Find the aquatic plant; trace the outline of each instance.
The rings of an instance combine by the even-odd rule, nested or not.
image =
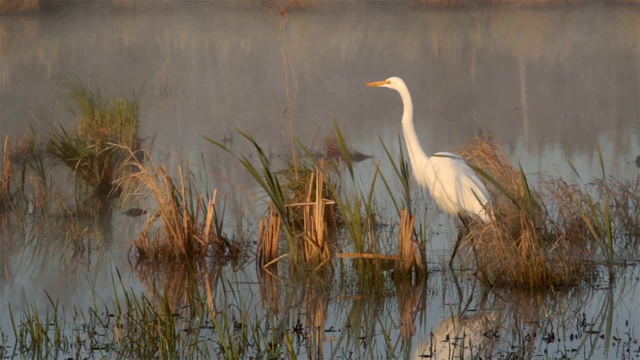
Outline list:
[[[140,156],[127,149],[129,157],[121,166],[129,168],[129,173],[121,177],[115,184],[123,189],[123,201],[149,194],[155,200],[157,208],[150,213],[138,237],[132,244],[138,260],[167,261],[203,257],[211,250],[219,256],[224,254],[233,246],[221,233],[221,217],[216,208],[217,190],[207,196],[196,193],[192,180],[192,174],[180,167],[178,171],[179,181],[169,176],[165,168],[157,164],[146,155],[144,161],[138,160]]]
[[[325,197],[327,193],[324,189],[327,184],[326,177],[320,169],[314,169],[293,163],[292,167],[284,170],[275,171],[266,155],[254,138],[247,134],[240,132],[253,146],[257,152],[261,170],[256,167],[247,156],[235,154],[223,145],[211,139],[206,139],[236,157],[266,193],[270,201],[268,217],[261,219],[260,226],[259,252],[262,265],[271,265],[283,255],[277,256],[278,242],[280,235],[280,229],[284,230],[292,263],[295,267],[304,268],[308,266],[319,269],[331,259],[327,239],[329,232],[328,222],[334,217],[326,215],[328,206],[333,202]]]
[[[475,228],[463,239],[471,250],[483,280],[492,286],[523,287],[527,288],[569,286],[577,284],[592,271],[594,262],[587,261],[600,253],[609,261],[614,261],[617,248],[613,240],[624,238],[623,234],[614,234],[613,228],[622,228],[612,224],[615,217],[628,230],[638,229],[639,220],[633,220],[639,205],[638,196],[630,195],[637,184],[610,183],[604,178],[595,181],[595,196],[590,190],[551,176],[540,176],[541,189],[535,189],[530,183],[522,168],[517,169],[511,165],[501,146],[490,137],[480,135],[459,151],[483,177],[491,191],[496,215],[493,222]]]
[[[82,183],[94,189],[95,194],[104,198],[116,195],[119,190],[114,186],[113,182],[122,176],[126,168],[119,166],[127,159],[128,155],[125,149],[137,150],[139,146],[137,138],[139,123],[139,94],[134,94],[131,99],[118,97],[106,98],[97,90],[93,92],[80,82],[65,83],[68,95],[74,106],[70,106],[70,111],[75,117],[77,124],[75,131],[69,132],[61,125],[53,128],[53,132],[47,146],[48,153],[71,170]]]
[[[512,166],[501,146],[495,143],[491,137],[479,135],[458,152],[469,161],[489,185],[492,197],[495,217],[492,222],[474,227],[462,240],[471,247],[476,263],[485,282],[494,286],[529,287],[567,286],[577,283],[584,272],[581,254],[571,250],[563,239],[549,223],[547,209],[540,193],[531,187],[523,170]]]

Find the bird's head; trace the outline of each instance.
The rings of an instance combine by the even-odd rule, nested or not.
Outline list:
[[[385,87],[397,90],[401,87],[406,87],[403,80],[401,78],[397,77],[391,77],[387,79],[382,81],[381,81],[372,82],[365,84],[366,86],[377,87]]]

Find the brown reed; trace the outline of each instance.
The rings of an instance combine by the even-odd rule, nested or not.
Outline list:
[[[0,165],[0,212],[3,212],[10,200],[11,183],[11,179],[13,175],[13,171],[11,157],[11,151],[10,140],[7,134],[4,141],[2,161]]]
[[[266,267],[272,264],[275,264],[275,260],[278,259],[278,245],[282,224],[282,220],[274,206],[270,204],[268,214],[261,218],[259,223],[258,252],[258,263],[262,266]]]
[[[420,272],[422,267],[422,264],[420,260],[419,253],[414,241],[413,236],[414,231],[415,217],[409,214],[407,210],[402,210],[401,215],[399,234],[398,253],[399,260],[396,266],[396,270],[403,273]]]
[[[116,185],[124,189],[122,201],[127,201],[133,197],[138,197],[144,194],[150,194],[156,203],[157,210],[148,217],[137,239],[133,241],[132,245],[139,260],[164,261],[198,258],[205,257],[211,249],[219,257],[225,254],[225,250],[230,246],[229,241],[215,231],[215,220],[217,189],[210,198],[194,192],[190,176],[180,166],[178,170],[179,182],[169,176],[164,167],[156,165],[149,157],[145,155],[146,162],[145,166],[137,159],[133,152],[129,149],[129,159],[122,165],[134,169],[117,181]]]
[[[571,198],[562,196],[550,199],[530,185],[523,171],[517,169],[511,164],[502,147],[490,137],[481,135],[476,137],[458,151],[473,167],[483,170],[488,189],[491,193],[495,217],[492,222],[475,226],[462,240],[463,246],[471,249],[482,280],[491,286],[520,287],[528,288],[568,286],[576,284],[589,270],[585,258],[584,246],[576,247],[576,241],[583,243],[589,239],[573,240],[569,241],[575,233],[573,229],[579,229],[585,225],[581,217],[566,213],[570,208]],[[554,204],[560,204],[559,220],[553,218],[548,208],[551,199]],[[571,186],[563,186],[561,191],[576,191]]]

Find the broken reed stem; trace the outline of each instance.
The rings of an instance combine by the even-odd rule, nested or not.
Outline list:
[[[270,204],[267,216],[261,218],[259,226],[259,263],[265,267],[271,264],[278,256],[278,242],[282,224],[282,220],[279,215],[274,206]]]
[[[373,254],[371,253],[339,253],[341,254],[337,254],[338,258],[342,258],[363,259],[372,259],[387,260],[400,261],[400,257],[396,255]]]
[[[314,171],[309,177],[305,199],[306,205],[303,209],[303,221],[304,233],[301,238],[303,245],[306,263],[325,263],[330,256],[328,248],[325,244],[326,229],[325,227],[324,212],[327,201],[322,198],[324,182],[324,174],[320,171]],[[314,184],[315,186],[315,197],[314,194]]]
[[[207,207],[206,217],[205,224],[205,235],[204,239],[213,239],[212,247],[216,253],[224,253],[225,245],[225,241],[222,237],[217,234],[212,238],[212,230],[214,225],[215,219],[215,207],[217,196],[217,189],[215,189],[212,197],[209,201]]]

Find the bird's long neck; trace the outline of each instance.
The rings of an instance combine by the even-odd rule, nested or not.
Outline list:
[[[413,106],[410,94],[405,85],[405,87],[398,90],[402,99],[404,107],[404,110],[402,118],[402,126],[410,161],[415,173],[420,166],[424,166],[429,160],[429,158],[424,151],[419,142],[415,129],[413,119]]]

